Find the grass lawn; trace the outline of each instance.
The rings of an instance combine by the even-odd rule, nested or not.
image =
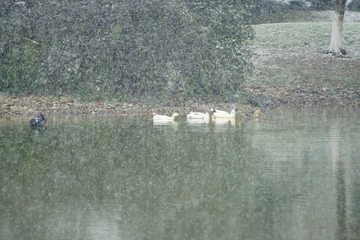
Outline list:
[[[348,52],[348,58],[336,58],[332,55],[324,54],[330,42],[332,12],[327,11],[325,12],[297,12],[293,14],[294,22],[289,22],[277,23],[254,25],[256,36],[252,42],[250,48],[254,52],[253,61],[255,67],[254,74],[247,82],[248,86],[298,86],[302,87],[315,86],[320,86],[334,88],[338,87],[349,88],[360,88],[360,13],[352,12],[346,12],[344,27],[343,28],[342,45]]]

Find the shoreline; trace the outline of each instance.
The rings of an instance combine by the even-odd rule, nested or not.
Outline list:
[[[39,97],[32,95],[24,97],[20,97],[8,95],[8,96],[0,96],[0,117],[23,116],[36,116],[41,112],[48,116],[61,115],[115,115],[152,115],[153,113],[162,114],[171,114],[175,112],[180,114],[185,114],[190,111],[203,112],[209,111],[213,108],[224,109],[230,112],[233,107],[241,108],[245,117],[249,114],[253,114],[254,111],[259,108],[244,104],[230,103],[212,103],[196,101],[195,100],[184,103],[172,103],[166,104],[146,103],[141,101],[136,103],[132,102],[125,102],[115,101],[110,103],[98,102],[86,102],[80,101],[71,96],[56,97],[51,95]]]
[[[248,104],[230,103],[221,102],[219,103],[208,103],[196,101],[189,101],[185,103],[179,103],[159,104],[139,102],[137,103],[132,103],[115,101],[110,103],[92,102],[86,102],[80,101],[73,97],[68,95],[60,97],[51,95],[39,97],[33,95],[24,97],[20,97],[9,95],[4,95],[0,96],[0,117],[7,117],[23,115],[28,116],[37,116],[40,111],[47,115],[93,115],[108,114],[131,115],[147,115],[155,113],[162,114],[171,114],[174,112],[181,114],[185,114],[190,111],[195,111],[206,112],[213,108],[223,109],[229,111],[234,107],[239,108],[242,112],[241,116],[246,117],[250,117],[258,109],[264,110],[276,108],[282,106],[296,107],[303,106],[358,106],[360,103],[360,89],[326,88],[318,86],[312,87],[298,87],[274,86],[270,87],[264,86],[245,89],[248,94]]]
[[[292,107],[305,106],[356,106],[360,105],[360,89],[349,89],[337,87],[338,88],[332,88],[317,86],[303,87],[271,86],[273,87],[265,86],[255,87],[248,90],[248,91],[253,97],[254,101],[257,101],[262,107],[266,107],[275,108],[281,106],[288,105]]]

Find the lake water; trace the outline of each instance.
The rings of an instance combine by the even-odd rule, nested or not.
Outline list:
[[[31,131],[28,127],[29,117],[0,118],[0,239],[214,239],[360,239],[360,111],[356,109],[320,109],[304,108],[295,110],[276,109],[266,113],[262,121],[240,121],[216,123],[187,122],[184,116],[174,123],[154,124],[150,116],[136,117],[107,116],[57,117],[48,118],[48,128],[44,131]]]

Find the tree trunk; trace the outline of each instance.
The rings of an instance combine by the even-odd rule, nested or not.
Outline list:
[[[336,0],[334,17],[331,34],[331,38],[330,45],[327,51],[327,53],[332,53],[336,56],[342,56],[347,54],[346,50],[341,48],[342,31],[346,2],[346,0]]]

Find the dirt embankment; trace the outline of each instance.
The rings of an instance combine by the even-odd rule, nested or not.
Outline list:
[[[98,102],[82,102],[70,96],[57,97],[51,96],[43,97],[29,96],[25,97],[5,96],[0,96],[0,117],[19,115],[23,115],[36,116],[40,111],[47,115],[64,115],[87,114],[112,114],[135,115],[150,115],[154,112],[159,113],[168,113],[177,112],[181,114],[185,114],[190,111],[208,111],[213,108],[224,109],[230,111],[233,107],[237,107],[241,109],[244,117],[250,117],[256,109],[273,108],[285,105],[292,107],[297,107],[306,105],[329,106],[358,106],[360,102],[360,89],[329,88],[316,86],[317,87],[297,87],[293,88],[289,87],[268,86],[266,87],[257,87],[247,89],[248,95],[248,104],[232,103],[209,103],[194,101],[190,101],[185,104],[172,103],[166,104],[133,103],[121,102],[102,103]]]
[[[170,114],[177,112],[180,114],[185,114],[190,111],[197,111],[206,112],[213,108],[224,109],[230,112],[233,107],[240,108],[243,112],[243,117],[250,117],[258,107],[243,104],[219,102],[217,104],[195,101],[189,101],[185,104],[177,103],[162,104],[146,103],[110,102],[112,103],[90,102],[82,102],[70,96],[55,97],[53,96],[40,97],[32,96],[23,97],[7,96],[2,96],[0,99],[0,117],[19,115],[37,116],[40,111],[46,115],[68,115],[91,114],[110,114],[133,115],[152,115],[153,113]]]
[[[283,105],[287,105],[295,107],[299,106],[308,105],[315,106],[354,106],[360,104],[360,89],[329,88],[325,87],[316,86],[312,87],[298,87],[294,88],[288,87],[277,87],[260,87],[252,89],[248,89],[248,92],[251,94],[250,101],[253,105],[258,105],[262,107],[268,107],[272,108],[277,107]]]

